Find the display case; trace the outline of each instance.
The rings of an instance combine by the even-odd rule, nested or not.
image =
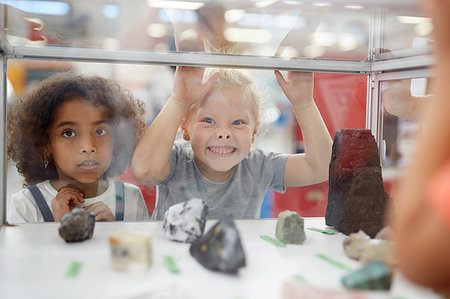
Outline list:
[[[398,124],[405,123],[395,115],[389,119],[383,108],[383,86],[395,80],[425,78],[431,77],[430,68],[433,64],[432,47],[432,25],[430,19],[423,15],[417,3],[413,1],[364,1],[360,3],[342,0],[326,1],[152,1],[89,1],[4,1],[0,2],[2,25],[1,51],[3,59],[1,131],[2,143],[0,193],[2,197],[0,208],[1,221],[5,224],[8,197],[23,185],[20,178],[6,160],[6,120],[9,101],[38,81],[56,72],[71,70],[82,73],[93,73],[114,79],[147,103],[147,122],[150,122],[170,94],[174,65],[238,68],[250,71],[268,95],[265,110],[266,121],[257,143],[257,147],[286,152],[302,152],[302,139],[301,132],[292,118],[288,103],[279,89],[272,73],[273,69],[315,72],[314,97],[331,135],[337,130],[344,128],[369,128],[378,142],[385,175],[385,186],[390,192],[401,173],[401,164],[392,164],[392,130],[400,130]],[[323,216],[326,206],[327,182],[306,188],[289,188],[285,194],[267,194],[265,217],[276,217],[277,212],[287,208],[297,210],[305,216]],[[406,141],[399,147],[409,152],[412,143]],[[142,190],[150,197],[154,196],[154,190]],[[384,163],[387,152],[388,164]]]
[[[0,253],[16,262],[33,244],[38,247],[35,255],[27,255],[24,259],[32,269],[24,281],[31,283],[36,275],[48,275],[44,265],[35,262],[45,255],[42,263],[51,262],[46,252],[46,242],[58,251],[57,260],[68,260],[62,245],[52,234],[57,224],[26,224],[15,227],[8,223],[8,208],[12,193],[23,188],[23,179],[17,171],[13,162],[7,160],[7,118],[9,107],[21,93],[52,74],[67,71],[85,74],[94,74],[113,79],[147,104],[146,120],[149,125],[170,96],[175,66],[238,68],[251,74],[265,95],[264,118],[255,146],[267,150],[290,153],[303,152],[303,138],[287,100],[276,82],[273,70],[314,72],[314,98],[331,136],[338,130],[345,128],[370,128],[378,146],[385,190],[392,194],[414,147],[415,137],[421,126],[419,113],[405,114],[400,100],[421,99],[424,104],[429,98],[434,60],[433,51],[432,22],[420,9],[419,2],[408,0],[370,0],[358,1],[336,0],[261,0],[181,1],[159,0],[26,1],[2,0],[0,4],[0,52],[3,62],[0,74],[1,103],[0,108],[0,223]],[[267,260],[263,254],[275,255],[281,262],[280,266],[271,264],[283,278],[299,270],[284,273],[286,266],[307,264],[310,268],[321,267],[314,258],[316,251],[328,248],[325,253],[341,261],[346,259],[339,250],[343,235],[324,238],[308,231],[309,241],[303,251],[306,257],[299,257],[291,246],[284,253],[265,248],[261,254],[251,257],[248,268],[240,278],[213,276],[214,282],[228,287],[219,298],[262,298],[265,293],[276,299],[282,278],[274,279],[263,267]],[[284,194],[267,192],[260,217],[276,218],[279,212],[287,209],[296,211],[307,218],[307,225],[325,228],[323,219],[327,204],[328,183],[288,189]],[[97,270],[89,265],[82,280],[88,286],[97,278],[102,287],[108,288],[108,279],[119,284],[125,277],[110,272],[104,254],[107,235],[122,223],[101,223],[98,237],[79,257],[86,265],[92,262],[89,251],[95,252]],[[121,291],[116,285],[106,293],[108,297],[157,297],[165,286],[171,287],[189,277],[184,274],[179,278],[164,274],[162,279],[156,272],[164,265],[156,261],[157,270],[137,277],[125,276],[129,286]],[[156,256],[166,251],[179,258],[187,273],[210,279],[207,273],[189,264],[185,244],[171,244],[161,236],[161,222],[135,224],[126,223],[122,226],[145,229],[156,233]],[[241,220],[237,226],[244,231],[245,245],[257,252],[263,247],[258,234],[272,234],[276,220]],[[338,281],[341,272],[329,268],[326,276],[321,271],[301,272],[315,286],[340,288]],[[1,280],[11,284],[6,295],[12,299],[20,271],[27,272],[28,265],[24,261],[16,272],[14,262],[7,262],[5,269],[0,265]],[[155,189],[141,184],[128,170],[119,179],[139,185],[151,214],[155,201]],[[409,284],[401,284],[390,295],[410,298],[434,295],[427,290],[419,290]],[[211,286],[200,292],[185,283],[178,286],[203,298],[213,290]],[[146,287],[141,281],[149,278],[163,281],[162,287]],[[267,294],[258,286],[257,278],[267,284],[274,283]],[[54,275],[64,270],[61,265],[48,270]],[[58,276],[55,280],[70,288],[70,282]],[[357,262],[347,260],[352,270],[357,268]],[[85,291],[77,290],[74,296],[86,296]],[[41,232],[43,237],[39,241],[32,238]],[[60,289],[55,288],[51,294],[56,298]],[[22,291],[17,294],[32,296],[31,292]],[[176,288],[169,296],[179,295]],[[327,284],[320,279],[329,277]],[[15,254],[16,244],[20,250]]]

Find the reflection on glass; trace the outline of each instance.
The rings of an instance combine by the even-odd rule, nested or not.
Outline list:
[[[383,178],[387,189],[394,189],[401,174],[402,169],[410,163],[410,158],[422,129],[422,121],[426,110],[432,97],[429,90],[431,78],[420,78],[416,79],[411,79],[384,81],[381,85],[381,98],[384,106],[383,121],[383,138],[385,142],[385,160],[383,164]]]
[[[146,102],[145,121],[147,125],[151,123],[172,92],[173,69],[168,66],[149,66],[51,61],[23,60],[12,60],[8,61],[8,77],[18,98],[23,97],[24,93],[39,86],[43,80],[55,74],[71,71],[83,75],[95,74],[107,78],[114,78],[123,89],[131,90],[132,94]],[[285,97],[276,81],[272,71],[248,70],[258,87],[265,96],[261,125],[255,143],[255,147],[270,151],[290,153],[299,153],[304,152],[303,136],[295,120],[290,103]],[[366,76],[345,74],[315,74],[314,91],[314,99],[331,134],[336,130],[346,127],[365,127],[365,110]],[[289,188],[285,194],[268,192],[261,210],[261,217],[274,217],[282,209],[293,209],[306,216],[323,216],[326,208],[327,183],[303,187]],[[24,183],[37,184],[48,179],[43,177],[27,179],[17,169],[18,163],[10,159],[8,168],[7,185],[7,193],[8,222],[22,222],[19,218],[12,221],[10,208],[18,207],[12,194],[22,191]],[[122,173],[113,174],[116,179],[130,183],[139,187],[146,206],[138,211],[147,211],[148,217],[152,214],[156,201],[155,187],[145,186],[134,177],[129,167]],[[26,146],[35,154],[39,152],[39,170],[46,173],[44,152],[35,144]],[[115,218],[114,191],[107,206]],[[46,182],[45,186],[56,196],[59,187]],[[27,135],[31,143],[32,136],[40,131],[36,124],[30,127],[36,130]],[[108,190],[109,180],[99,185],[102,190]],[[77,133],[76,128],[63,133],[67,135]],[[29,208],[33,208],[38,212],[36,205],[32,204]],[[103,130],[98,130],[97,135],[102,136]],[[49,165],[54,164],[54,160],[48,159]],[[13,137],[9,135],[8,143],[9,145]],[[37,217],[34,221],[43,221]],[[42,115],[36,110],[35,115]],[[123,143],[122,134],[119,140]],[[98,207],[104,211],[104,206]]]
[[[69,71],[51,76],[40,82],[33,88],[21,95],[11,107],[8,114],[8,157],[15,162],[19,173],[24,177],[25,188],[11,195],[9,210],[10,222],[46,222],[61,221],[62,217],[77,206],[93,213],[97,221],[112,221],[116,220],[135,221],[150,219],[144,201],[138,186],[114,183],[112,178],[122,173],[128,165],[139,137],[144,126],[143,119],[144,110],[143,103],[136,99],[129,93],[120,89],[116,82],[97,76],[76,75]]]
[[[363,60],[367,58],[372,5],[359,5],[334,1],[325,2],[277,1],[244,1],[238,5],[231,1],[196,2],[192,1],[133,1],[110,3],[102,1],[5,1],[0,1],[6,7],[7,21],[7,38],[13,46],[42,46],[49,45],[87,47],[110,49],[130,49],[160,51],[192,51],[265,56],[297,57]],[[54,8],[44,11],[35,9],[41,2]],[[204,47],[205,42],[209,44],[216,50]],[[422,26],[421,31],[427,31],[426,26]]]

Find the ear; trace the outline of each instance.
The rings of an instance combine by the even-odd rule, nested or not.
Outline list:
[[[252,145],[255,141],[256,135],[257,135],[258,129],[256,126],[252,134]]]
[[[49,158],[51,155],[51,149],[50,145],[47,145],[43,146],[43,147],[41,151],[42,151],[43,158],[44,157]]]
[[[189,134],[187,129],[186,120],[185,118],[181,121],[180,126],[180,127],[182,131],[183,139],[187,141],[191,140],[190,139]]]

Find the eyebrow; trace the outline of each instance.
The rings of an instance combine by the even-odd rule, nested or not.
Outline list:
[[[62,121],[64,122],[61,122],[55,127],[58,128],[66,126],[72,126],[76,125],[76,122],[66,121]],[[104,120],[100,120],[95,122],[94,121],[94,125],[106,124],[110,124],[110,121]]]

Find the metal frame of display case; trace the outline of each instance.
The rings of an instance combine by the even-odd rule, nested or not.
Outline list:
[[[2,97],[0,108],[0,138],[1,142],[0,167],[1,171],[0,188],[0,221],[2,225],[6,223],[6,117],[6,105],[7,65],[8,59],[25,59],[56,60],[111,63],[144,64],[177,65],[209,67],[221,67],[288,70],[320,72],[368,74],[366,114],[366,128],[370,129],[375,138],[382,153],[382,125],[383,109],[380,100],[380,81],[429,76],[430,72],[428,68],[434,64],[434,60],[428,49],[410,49],[393,52],[397,59],[387,59],[393,54],[379,53],[375,50],[383,48],[384,13],[380,10],[373,10],[371,17],[371,30],[369,34],[369,52],[367,61],[315,59],[298,59],[290,60],[274,57],[240,56],[212,54],[173,52],[173,53],[136,50],[116,51],[88,48],[58,47],[54,46],[40,47],[11,47],[7,41],[3,29],[0,44],[0,53],[2,60],[0,79],[0,90]],[[4,11],[0,7],[0,19],[4,21]],[[5,24],[0,24],[2,28],[6,28]]]

